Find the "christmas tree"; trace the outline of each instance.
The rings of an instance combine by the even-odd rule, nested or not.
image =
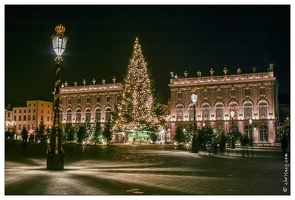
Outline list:
[[[122,98],[118,101],[117,110],[117,118],[114,125],[113,130],[117,131],[136,130],[158,131],[161,127],[160,120],[161,122],[160,116],[155,114],[155,103],[152,86],[152,82],[150,76],[142,51],[137,38],[136,38],[133,52],[132,57],[128,66],[127,74],[124,80],[123,85]]]

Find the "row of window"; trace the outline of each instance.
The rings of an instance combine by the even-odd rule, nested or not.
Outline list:
[[[91,103],[91,99],[90,97],[86,97],[86,103]],[[96,103],[100,103],[101,101],[101,97],[96,97]],[[76,104],[81,104],[81,98],[77,98],[76,100]],[[111,102],[111,97],[109,96],[106,97],[106,102],[109,102],[107,103]],[[68,98],[70,99],[67,99],[67,103],[68,105],[72,104],[72,99]],[[62,100],[60,100],[60,104],[62,104]]]
[[[22,116],[18,116],[18,121],[30,121],[31,120],[31,116],[29,114],[28,116],[24,115]],[[47,121],[53,120],[52,119],[52,117],[48,116],[47,117]],[[36,120],[36,119],[35,115],[32,115],[32,119],[33,121]],[[17,116],[14,116],[14,121],[17,121]],[[43,118],[42,114],[41,117],[42,118]]]
[[[243,114],[244,118],[252,118],[253,114],[253,106],[251,102],[246,102],[243,106]],[[268,115],[268,106],[266,102],[261,102],[258,107],[259,109],[259,117],[267,117]],[[205,103],[201,106],[202,118],[205,119],[210,119],[210,113],[211,107],[210,109],[209,103]],[[224,108],[223,104],[219,103],[220,104],[216,104],[215,111],[216,119],[224,119]],[[184,116],[184,106],[179,104],[176,108],[176,119],[179,120],[183,120]],[[237,103],[232,103],[229,110],[234,111],[234,118],[235,118],[239,117],[238,112],[238,108]],[[194,117],[194,105],[189,106],[189,119],[193,119]]]
[[[244,88],[244,95],[246,98],[250,98],[251,96],[251,90],[250,88],[246,88],[245,90]],[[235,89],[230,89],[229,96],[230,94],[230,98],[236,98],[237,94],[237,90]],[[259,96],[261,97],[265,97],[266,95],[266,91],[264,87],[260,87],[262,88],[259,88]],[[219,89],[215,91],[216,98],[221,99],[223,95],[223,91]],[[202,91],[202,98],[204,99],[208,99],[209,95],[209,91],[206,89]],[[182,94],[183,93],[179,92],[177,94],[177,99],[180,100],[182,99]]]
[[[68,110],[66,113],[66,121],[81,121],[85,120],[86,121],[90,121],[92,120],[91,115],[91,110],[89,109],[88,108],[85,112],[85,118],[86,119],[82,118],[82,113],[81,109],[77,109],[73,114],[72,110]],[[111,119],[112,119],[112,112],[111,108],[106,108],[105,113],[105,118],[102,118],[102,112],[100,108],[99,108],[95,110],[95,120],[96,120],[100,121],[105,119],[107,121]],[[64,119],[63,118],[63,114],[61,110],[60,112],[60,120]]]
[[[28,107],[31,107],[31,104],[28,104]],[[48,109],[50,106],[51,105],[47,105]],[[36,104],[33,104],[33,106],[36,106]],[[43,107],[43,104],[41,104],[41,107]]]
[[[23,110],[19,109],[19,113],[22,113],[22,111]],[[28,113],[31,113],[31,111],[32,110],[28,109]],[[14,113],[17,113],[17,109],[16,110],[15,108]],[[26,109],[25,110],[24,108],[23,113],[26,113]],[[33,113],[35,113],[35,109],[33,109]]]
[[[261,125],[259,128],[259,141],[264,142],[268,142],[268,127],[265,125]],[[253,135],[253,127],[251,125],[247,125],[244,127],[245,133],[248,137],[248,138],[252,138],[253,137],[252,133]]]
[[[23,124],[18,124],[18,129],[19,131],[23,129],[21,128],[24,128],[28,130],[35,129],[36,127],[36,125],[35,124],[29,125],[31,124],[25,124],[21,125]]]

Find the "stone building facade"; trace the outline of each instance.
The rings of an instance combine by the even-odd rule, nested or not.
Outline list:
[[[197,127],[201,128],[207,124],[214,128],[223,128],[227,134],[233,122],[236,126],[237,125],[242,134],[252,135],[254,145],[274,145],[276,141],[276,122],[278,115],[279,106],[278,97],[278,88],[279,84],[274,76],[273,69],[274,65],[270,64],[267,72],[261,72],[257,73],[255,67],[252,68],[253,73],[242,74],[240,67],[237,71],[237,74],[228,75],[226,67],[223,70],[224,75],[218,76],[214,76],[214,68],[210,70],[210,76],[202,76],[200,70],[197,74],[197,77],[188,77],[188,72],[184,71],[184,77],[180,78],[172,72],[170,73],[171,77],[169,86],[170,88],[170,100],[168,103],[170,119],[169,123],[169,127],[172,137],[174,137],[177,125],[181,125],[187,127],[194,122],[194,105],[191,99],[192,90],[196,89],[197,93],[196,112],[196,119]],[[232,118],[230,114],[231,111],[235,111]]]
[[[6,118],[6,124],[10,124],[10,128],[10,129],[14,129],[16,130],[16,134],[14,139],[16,139],[20,140],[21,138],[21,132],[24,127],[27,131],[28,129],[28,134],[35,134],[35,130],[39,125],[42,119],[44,124],[48,129],[52,124],[52,113],[53,115],[52,108],[52,102],[40,100],[30,100],[26,102],[26,106],[20,107],[13,107],[11,112],[10,113],[10,118]],[[11,127],[12,123],[14,127]]]
[[[82,86],[77,86],[77,83],[75,81],[74,86],[68,86],[68,83],[63,84],[60,90],[60,119],[62,124],[69,123],[82,123],[87,121],[91,123],[95,122],[97,120],[102,123],[103,123],[112,118],[112,112],[114,111],[114,107],[117,100],[118,96],[122,90],[122,86],[121,83],[115,83],[115,78],[113,78],[113,83],[106,84],[105,80],[102,80],[102,84],[96,84],[96,80],[92,80],[91,84],[87,85],[85,79]]]

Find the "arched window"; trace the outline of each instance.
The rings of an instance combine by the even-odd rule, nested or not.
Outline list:
[[[59,110],[59,121],[62,122],[63,118],[63,111],[61,110]]]
[[[72,112],[73,111],[69,110],[67,112],[67,121],[71,121],[72,119]]]
[[[113,119],[112,118],[112,112],[111,108],[108,108],[104,111],[106,111],[106,121]]]
[[[265,102],[261,102],[259,105],[259,116],[262,117],[267,117],[267,103]]]
[[[253,129],[251,125],[247,125],[244,127],[245,133],[248,137],[248,138],[252,138],[252,131]]]
[[[92,110],[88,109],[86,111],[86,121],[90,121],[91,117],[91,111]]]
[[[209,104],[204,104],[202,107],[202,118],[205,119],[210,119],[210,108]]]
[[[261,125],[259,129],[260,129],[260,141],[268,141],[268,127],[265,125]]]
[[[99,108],[97,108],[95,112],[95,119],[98,121],[102,120],[101,119],[101,109]]]
[[[180,105],[176,107],[176,118],[178,121],[182,121],[183,119],[183,111],[184,109],[182,105]]]
[[[79,109],[77,110],[76,111],[76,121],[81,121],[81,110]]]
[[[253,108],[252,103],[248,102],[249,103],[245,103],[244,106],[244,118],[252,118],[252,106]]]
[[[223,119],[224,114],[223,113],[224,108],[223,104],[220,103],[216,105],[216,119],[220,119],[219,120]]]
[[[194,105],[190,105],[189,108],[189,120],[192,121],[194,120]]]
[[[237,118],[238,116],[238,104],[236,102],[232,102],[229,107],[230,107],[230,111],[234,111],[234,118]],[[231,118],[230,114],[229,112],[229,115]]]

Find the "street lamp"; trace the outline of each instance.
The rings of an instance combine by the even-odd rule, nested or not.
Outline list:
[[[198,151],[196,143],[196,106],[197,98],[196,89],[194,89],[192,90],[191,99],[194,105],[194,117],[193,132],[192,144],[192,148],[191,152],[194,153],[198,153]]]
[[[61,137],[59,113],[60,93],[60,81],[61,83],[60,74],[62,62],[61,56],[65,50],[68,37],[64,35],[65,30],[65,26],[59,25],[55,27],[56,34],[52,35],[52,40],[53,50],[56,55],[55,62],[56,72],[56,76],[54,92],[54,101],[53,110],[54,114],[52,130],[50,140],[50,145],[47,151],[47,169],[53,169],[57,170],[60,169],[64,169],[64,152],[62,148]]]
[[[230,147],[234,149],[235,148],[235,144],[234,131],[233,133],[234,129],[234,125],[233,118],[235,113],[232,109],[230,112],[231,120],[232,118],[232,124],[231,131],[232,131],[231,133],[232,137],[231,135],[232,139],[232,147]]]

